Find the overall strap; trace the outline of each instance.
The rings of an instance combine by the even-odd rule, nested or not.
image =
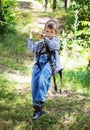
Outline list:
[[[58,72],[60,77],[60,84],[61,82],[60,86],[61,84],[60,89],[60,95],[62,92],[62,69]]]
[[[53,64],[51,60],[51,58],[52,54],[55,58],[55,49],[54,51],[50,51],[48,46],[45,47],[47,47],[46,51],[47,50],[48,61],[49,61],[52,73],[53,80],[54,84],[54,90],[57,91],[57,87],[55,74],[55,70]],[[61,82],[60,87],[60,95],[62,91],[62,70],[59,70],[58,72],[60,79],[60,84]]]
[[[41,70],[41,68],[39,62],[40,56],[46,54],[46,46],[44,42],[44,41],[39,44],[38,45],[36,53],[37,59],[37,63],[36,63]],[[45,65],[47,63],[46,61]]]
[[[51,67],[52,74],[54,85],[54,90],[57,91],[57,86],[56,81],[55,72],[54,74],[55,70],[53,64],[53,62],[51,60],[51,56],[53,55],[55,59],[55,50],[51,51],[50,51],[48,46],[46,45],[45,38],[43,42],[41,45],[42,46],[38,46],[36,54],[38,59],[37,62],[37,64],[41,70],[39,63],[39,59],[41,55],[47,54],[47,56],[48,60],[45,64],[48,62],[50,63],[50,67]],[[58,71],[60,78],[61,85],[60,89],[60,93],[61,93],[62,85],[62,70],[61,70],[59,71]]]
[[[46,48],[47,52],[47,55],[49,63],[51,68],[52,74],[54,85],[54,90],[57,91],[57,86],[56,81],[55,72],[54,74],[55,70],[53,64],[51,60],[51,56],[53,55],[55,59],[55,51],[50,51],[48,46],[46,46],[47,50]]]

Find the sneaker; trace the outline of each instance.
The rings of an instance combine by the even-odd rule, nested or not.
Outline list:
[[[45,113],[45,111],[41,110],[43,111],[35,111],[33,115],[33,118],[31,119],[36,120],[37,119]]]

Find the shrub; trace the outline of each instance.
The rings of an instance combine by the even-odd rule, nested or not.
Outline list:
[[[16,0],[11,1],[7,0],[3,0],[1,4],[1,21],[2,21],[4,22],[0,22],[0,34],[5,33],[10,31],[14,31],[15,30],[15,26],[12,26],[16,24],[15,18],[16,14],[16,12],[14,8],[16,5]]]

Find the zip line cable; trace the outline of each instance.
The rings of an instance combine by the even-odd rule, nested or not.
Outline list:
[[[6,24],[11,26],[14,27],[22,29],[22,28],[23,27],[19,26],[6,22],[0,20],[1,25],[2,24]]]
[[[14,27],[22,29],[24,27],[19,26],[6,22],[0,20],[0,23],[5,24],[7,24]],[[70,38],[62,37],[65,38],[67,40],[76,40],[81,41],[82,40],[89,41],[89,39],[76,39],[76,37]],[[36,33],[37,33],[37,32],[36,31]],[[60,38],[60,37],[59,36],[59,38]]]
[[[12,26],[16,26],[16,25],[6,22],[0,20],[0,23],[5,24],[11,25]]]

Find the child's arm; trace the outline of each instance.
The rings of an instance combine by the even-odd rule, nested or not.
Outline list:
[[[59,50],[60,48],[60,40],[56,37],[51,38],[53,39],[49,39],[47,36],[46,39],[46,43],[52,52],[52,50]]]
[[[32,52],[36,52],[37,48],[38,42],[34,43],[32,39],[28,39],[27,42],[27,48]]]
[[[33,39],[33,32],[30,32],[30,35],[28,40],[27,41],[27,48],[32,52],[36,52],[38,43],[36,43],[38,42],[34,43],[32,37]]]

